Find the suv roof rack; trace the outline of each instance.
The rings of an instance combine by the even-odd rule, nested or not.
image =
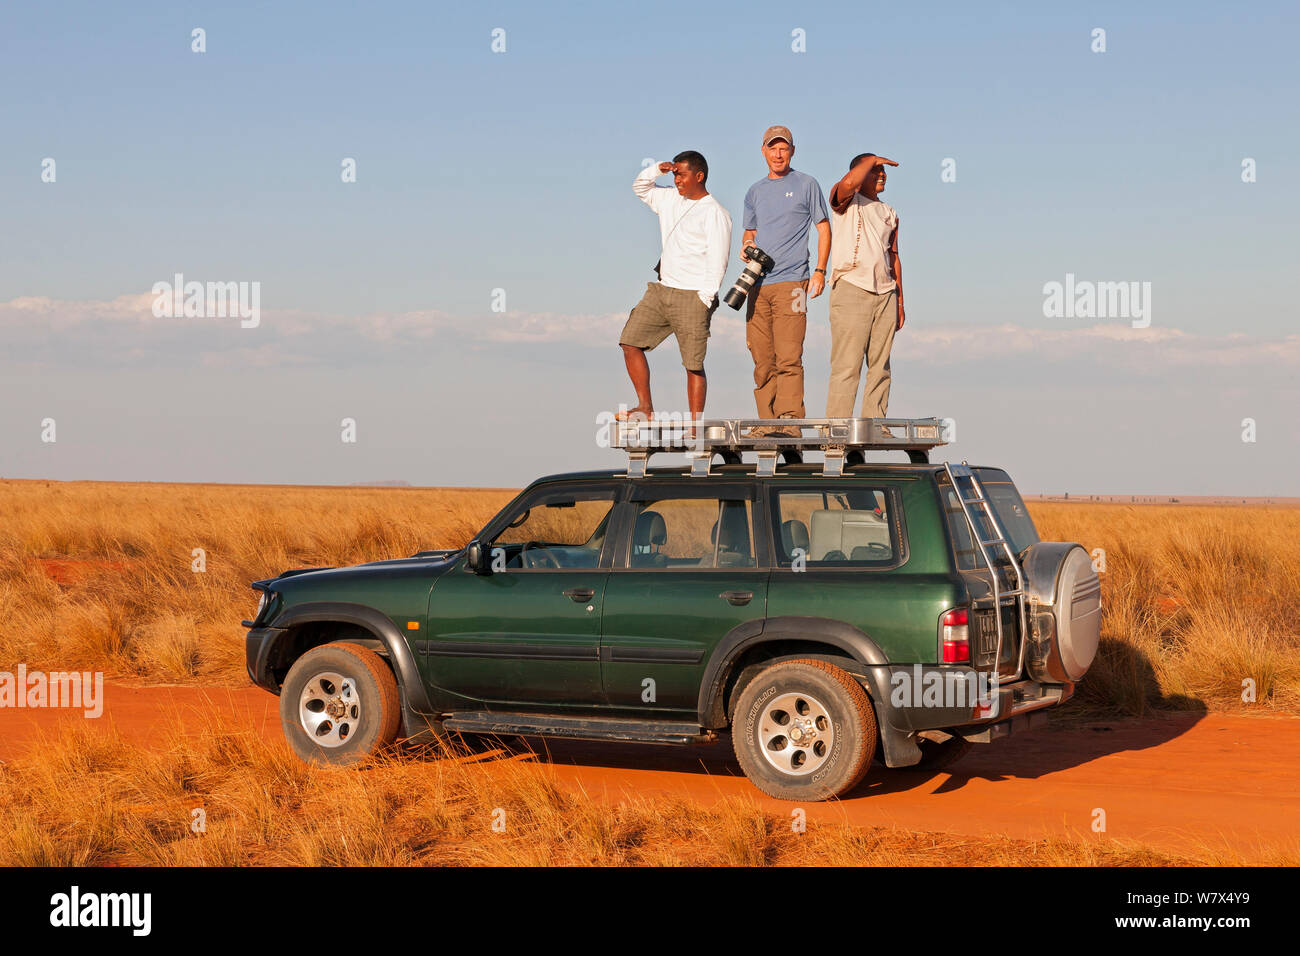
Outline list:
[[[904,450],[913,464],[929,463],[929,449],[946,444],[947,420],[938,418],[907,419],[901,418],[770,419],[733,418],[686,421],[675,418],[612,422],[611,445],[628,453],[628,477],[646,477],[649,457],[656,453],[681,453],[690,456],[690,475],[697,477],[709,476],[714,456],[721,456],[725,464],[743,464],[743,452],[756,453],[756,474],[761,477],[774,475],[779,456],[789,463],[802,462],[802,453],[811,450],[824,452],[823,475],[836,477],[842,474],[846,464],[863,464],[866,450]]]

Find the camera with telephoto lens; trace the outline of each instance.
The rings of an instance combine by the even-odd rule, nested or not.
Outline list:
[[[774,266],[774,259],[753,245],[744,247],[744,253],[748,260],[744,270],[724,298],[727,305],[735,310],[739,310],[744,303],[747,295],[758,280],[769,273]]]

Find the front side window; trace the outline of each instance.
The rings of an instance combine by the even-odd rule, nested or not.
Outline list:
[[[797,562],[809,568],[894,566],[900,553],[892,494],[884,487],[826,485],[787,490],[777,489],[774,493],[774,514],[778,562],[789,567]]]
[[[495,567],[521,570],[598,568],[613,507],[614,493],[611,489],[574,492],[556,491],[542,494],[526,502],[489,544],[489,552]]]
[[[636,515],[627,564],[632,568],[674,570],[756,567],[751,501],[708,497],[666,498],[636,502]]]

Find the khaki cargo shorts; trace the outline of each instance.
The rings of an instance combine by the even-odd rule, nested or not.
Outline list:
[[[712,315],[719,301],[715,295],[712,306],[705,307],[696,291],[675,289],[658,282],[650,282],[642,299],[632,311],[619,339],[620,345],[627,345],[651,351],[671,334],[675,335],[680,349],[683,366],[689,371],[700,372],[703,368]]]

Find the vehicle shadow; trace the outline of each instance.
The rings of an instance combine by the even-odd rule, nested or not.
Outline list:
[[[1162,694],[1151,660],[1138,648],[1126,642],[1103,639],[1094,668],[1103,670],[1105,677],[1094,677],[1091,686],[1086,677],[1074,699],[1050,713],[1047,728],[1028,733],[1010,735],[986,744],[975,744],[964,758],[942,771],[903,769],[888,770],[888,775],[872,772],[848,797],[923,788],[939,793],[961,789],[971,779],[994,781],[1037,778],[1084,764],[1108,755],[1157,747],[1186,733],[1209,713],[1203,702],[1187,696]],[[930,784],[936,777],[944,778],[937,788]]]
[[[963,759],[941,771],[886,767],[877,759],[861,784],[841,799],[852,799],[917,790],[939,793],[961,789],[972,779],[995,781],[1036,778],[1075,767],[1111,754],[1155,748],[1187,732],[1209,712],[1202,702],[1190,698],[1162,695],[1149,660],[1138,650],[1121,642],[1102,642],[1108,671],[1124,670],[1127,700],[1108,699],[1091,690],[1052,713],[1048,727],[1031,733],[1012,734],[988,744],[975,744]],[[714,743],[690,746],[654,745],[613,742],[491,736],[460,734],[454,759],[470,762],[505,760],[522,760],[614,770],[646,771],[744,778],[727,733]]]
[[[690,746],[528,737],[462,734],[457,737],[457,752],[449,756],[464,762],[519,760],[617,770],[632,770],[744,777],[735,758],[729,737],[723,734],[717,742]]]

